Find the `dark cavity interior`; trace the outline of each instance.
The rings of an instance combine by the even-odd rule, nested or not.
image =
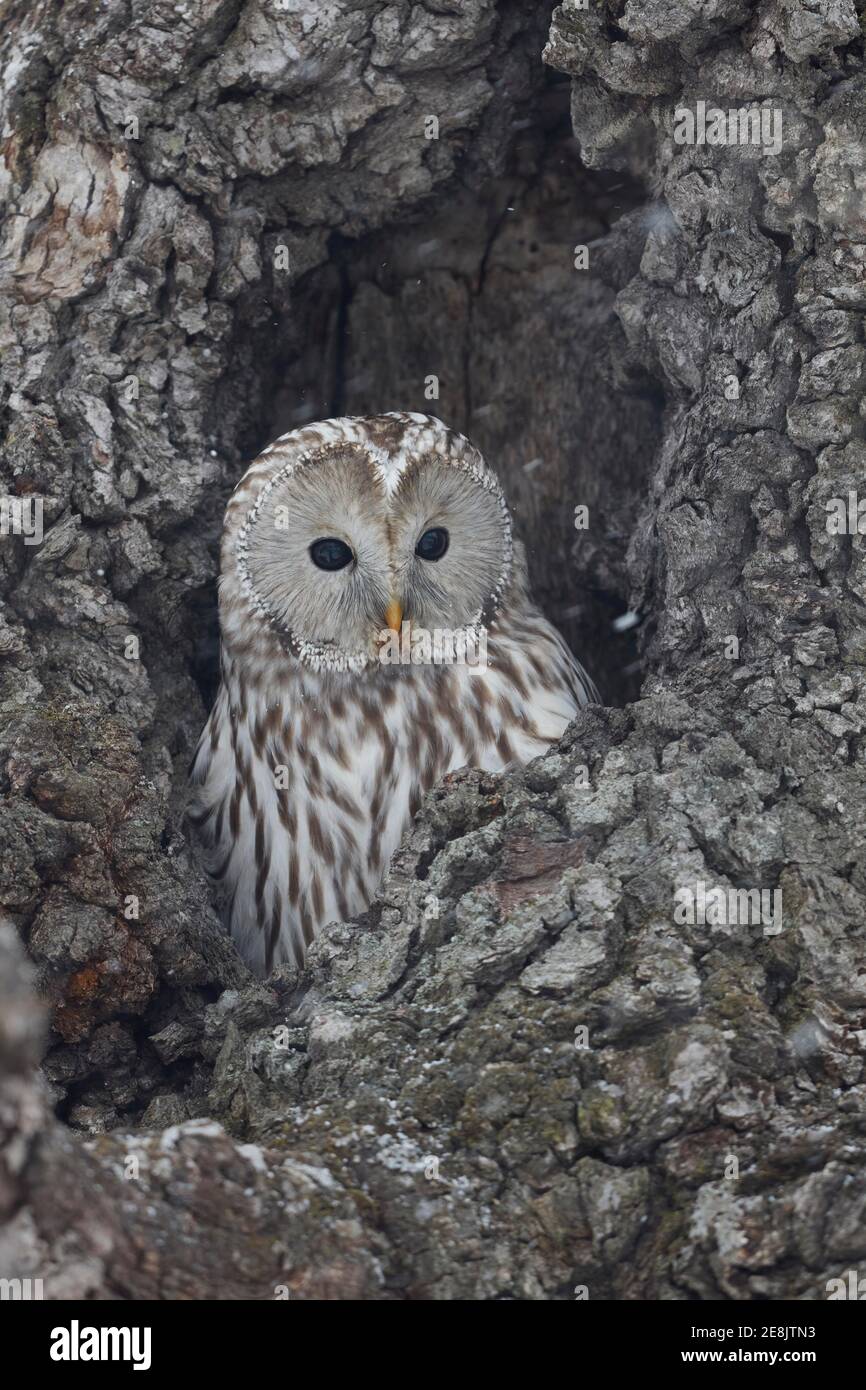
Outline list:
[[[457,179],[406,221],[359,239],[332,237],[328,262],[297,282],[285,296],[253,297],[246,308],[237,360],[244,399],[234,407],[234,445],[248,461],[276,435],[325,416],[409,410],[433,414],[474,441],[500,476],[528,555],[535,597],[595,677],[606,704],[621,705],[637,696],[642,676],[638,622],[616,623],[629,609],[627,553],[659,435],[662,404],[657,388],[630,355],[613,303],[625,271],[610,229],[644,203],[644,190],[626,175],[585,170],[569,124],[567,84],[550,77],[516,126],[502,176],[482,183]],[[206,701],[215,693],[218,635],[212,594],[197,595],[195,674]],[[575,247],[588,247],[590,272],[575,268]],[[586,529],[575,529],[577,507],[589,509]],[[250,363],[256,364],[256,390],[248,392]]]

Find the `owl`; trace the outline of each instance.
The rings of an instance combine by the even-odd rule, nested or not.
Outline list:
[[[592,682],[530,597],[523,547],[513,539],[510,514],[498,481],[471,442],[430,416],[394,413],[375,417],[332,419],[293,431],[268,446],[252,463],[229,499],[223,531],[220,580],[221,686],[191,765],[187,820],[231,935],[252,971],[263,976],[283,961],[302,965],[308,947],[325,923],[351,919],[369,905],[426,792],[447,773],[465,766],[495,771],[533,759],[555,744],[580,705],[600,700]]]

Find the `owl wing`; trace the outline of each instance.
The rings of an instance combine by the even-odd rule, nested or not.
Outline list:
[[[266,917],[272,910],[273,885],[269,882],[268,865],[270,846],[268,798],[274,794],[270,770],[253,746],[249,722],[233,710],[225,685],[221,685],[214,707],[203,732],[190,769],[191,792],[186,809],[186,821],[204,869],[212,885],[216,905],[245,959],[260,970],[268,937]]]
[[[486,662],[451,668],[452,677],[459,685],[454,698],[439,708],[441,713],[457,732],[450,770],[469,764],[493,772],[511,765],[521,765],[542,754],[558,741],[581,706],[602,701],[596,686],[555,629],[532,604],[524,606],[516,616],[501,615],[490,630]]]
[[[287,683],[275,704],[247,688],[232,697],[223,684],[192,763],[186,820],[204,869],[212,884],[217,906],[242,956],[255,974],[264,975],[285,960],[301,965],[308,946],[324,922],[350,919],[368,905],[403,827],[395,818],[401,798],[393,793],[403,770],[392,749],[390,781],[385,779],[380,765],[385,754],[378,734],[383,718],[365,728],[368,706],[341,695],[337,707],[320,694],[316,700],[293,697]],[[382,801],[383,825],[372,813]]]

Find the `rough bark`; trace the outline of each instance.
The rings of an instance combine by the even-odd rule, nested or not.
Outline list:
[[[46,539],[3,541],[0,1266],[7,1277],[44,1277],[47,1297],[823,1298],[826,1281],[864,1257],[863,537],[827,530],[827,501],[864,479],[866,83],[857,7],[850,0],[615,0],[550,12],[514,3],[4,7],[3,486],[45,498]],[[214,681],[216,533],[241,462],[279,428],[337,410],[430,409],[469,432],[503,473],[530,546],[537,588],[599,674],[612,706],[636,695],[636,660],[608,618],[629,605],[644,619],[641,697],[576,720],[558,752],[505,778],[460,773],[430,795],[376,905],[314,947],[308,971],[254,985],[229,947],[176,831],[184,763]],[[673,108],[758,101],[782,111],[780,152],[673,142]],[[782,929],[676,923],[677,889],[704,884],[782,890]],[[17,961],[22,936],[51,1019],[44,1094],[34,1076],[40,1016]],[[590,244],[588,272],[574,269],[574,244]],[[589,530],[575,532],[574,505],[590,506]],[[425,377],[441,378],[438,405],[424,399]]]

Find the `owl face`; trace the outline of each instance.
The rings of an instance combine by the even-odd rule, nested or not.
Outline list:
[[[295,653],[309,665],[356,670],[375,660],[383,629],[399,628],[402,620],[420,628],[456,631],[489,621],[507,580],[511,556],[510,518],[498,484],[476,454],[432,448],[394,452],[348,440],[328,448],[292,453],[280,467],[276,462],[249,513],[239,539],[238,564],[258,604],[275,627],[291,637]],[[455,437],[436,421],[440,432]]]

